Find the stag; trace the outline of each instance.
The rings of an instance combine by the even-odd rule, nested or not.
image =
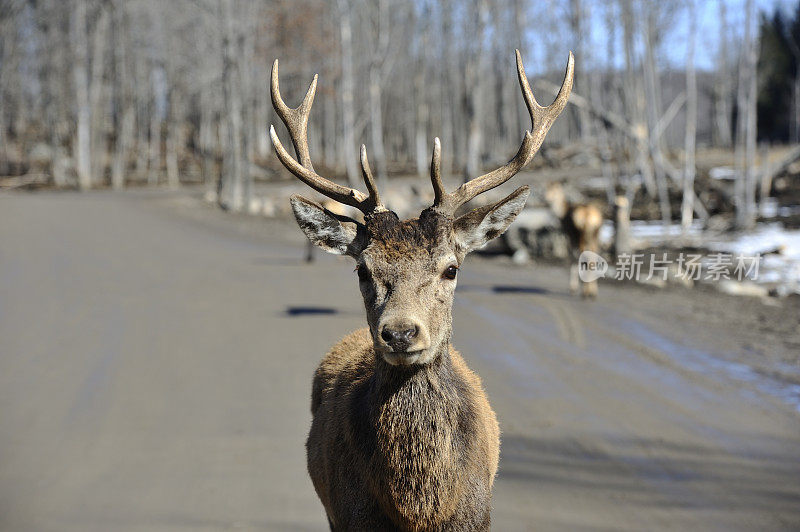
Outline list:
[[[479,378],[451,346],[453,300],[458,271],[468,253],[504,232],[523,207],[530,190],[524,185],[496,203],[456,216],[457,209],[480,194],[506,182],[531,161],[558,115],[564,108],[572,88],[574,60],[570,52],[565,80],[553,104],[545,108],[535,101],[517,50],[517,70],[521,89],[533,124],[525,134],[517,154],[505,165],[467,182],[451,193],[446,192],[440,174],[441,144],[435,139],[431,167],[434,202],[416,218],[402,221],[382,204],[363,144],[359,156],[367,193],[334,183],[316,173],[310,157],[307,138],[308,119],[318,80],[315,76],[301,104],[293,110],[284,103],[279,91],[277,59],[272,68],[271,91],[273,106],[289,131],[296,155],[293,159],[271,126],[270,133],[278,158],[293,175],[324,196],[363,212],[364,223],[336,213],[296,194],[290,200],[297,223],[311,242],[329,252],[354,258],[369,327],[347,335],[325,355],[314,375],[311,400],[312,424],[306,445],[308,471],[328,518],[331,530],[485,530],[489,529],[491,492],[499,457],[499,427]]]

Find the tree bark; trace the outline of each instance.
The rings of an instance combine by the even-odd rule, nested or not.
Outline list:
[[[455,137],[455,110],[458,100],[458,87],[453,44],[454,38],[454,17],[452,0],[442,0],[440,17],[442,26],[441,31],[443,43],[440,56],[437,58],[442,66],[438,80],[440,89],[439,97],[443,110],[441,137],[442,147],[442,173],[446,175],[454,173],[458,154],[458,143]]]
[[[625,80],[623,94],[626,108],[630,114],[629,123],[631,123],[636,133],[635,152],[635,163],[639,170],[648,194],[652,197],[656,197],[658,193],[649,154],[646,125],[644,92],[641,86],[641,77],[635,71],[635,17],[632,0],[620,0],[620,4],[623,32],[623,40],[625,60]]]
[[[422,180],[428,176],[429,168],[429,157],[428,153],[429,149],[426,131],[426,120],[428,113],[428,109],[425,92],[424,79],[421,63],[414,77],[415,93],[417,97],[417,103],[415,116],[416,130],[415,142],[416,162],[416,173]]]
[[[480,174],[480,159],[482,144],[482,120],[484,112],[485,60],[486,53],[484,43],[484,37],[489,15],[488,0],[477,0],[473,12],[475,17],[474,26],[474,49],[470,52],[465,69],[465,77],[466,81],[464,105],[468,122],[467,131],[468,138],[466,164],[463,177],[465,182]]]
[[[685,139],[685,159],[681,215],[681,227],[685,232],[691,224],[693,217],[694,200],[695,160],[696,126],[697,118],[697,87],[694,62],[697,18],[694,0],[689,0],[689,34],[686,64],[686,86],[687,102]]]
[[[614,206],[614,222],[615,226],[614,249],[614,253],[618,256],[622,254],[631,254],[632,248],[630,238],[630,205],[628,199],[624,196],[616,196]]]
[[[383,68],[389,52],[389,45],[390,29],[388,25],[386,0],[376,0],[375,5],[377,22],[375,26],[374,42],[372,43],[374,47],[369,67],[369,103],[371,122],[370,128],[373,157],[379,185],[385,187],[388,178],[384,135],[382,101],[382,89],[384,81]]]
[[[570,8],[569,19],[571,32],[575,43],[575,50],[576,60],[580,66],[576,70],[574,85],[578,90],[583,92],[591,102],[590,85],[584,81],[588,72],[588,64],[585,43],[588,33],[585,27],[586,16],[584,3],[580,0],[570,0]],[[578,121],[581,140],[585,142],[591,136],[591,121],[587,109],[578,107]]]
[[[755,225],[757,214],[757,210],[755,194],[757,185],[756,151],[757,147],[757,101],[758,97],[757,76],[758,54],[758,37],[755,36],[748,52],[750,66],[747,109],[746,140],[746,185],[745,196],[747,217],[746,222],[746,227],[751,230]]]
[[[352,28],[351,24],[352,16],[352,8],[349,0],[337,0],[340,34],[342,73],[341,89],[343,129],[342,157],[345,163],[348,182],[351,187],[357,187],[359,180],[359,171],[356,158],[355,135],[354,87]]]
[[[655,62],[655,22],[657,4],[650,4],[648,8],[647,19],[644,31],[645,49],[644,63],[645,83],[645,92],[647,103],[648,132],[650,156],[655,163],[654,167],[662,222],[666,227],[671,221],[671,208],[668,191],[668,185],[664,169],[662,145],[660,138],[652,134],[655,128],[661,113],[661,100]]]
[[[135,146],[136,156],[135,173],[138,180],[144,180],[148,174],[148,129],[149,91],[146,89],[147,83],[137,83],[135,87],[136,113],[136,137]],[[149,73],[146,61],[143,54],[139,54],[136,58],[135,63],[135,71],[137,79],[147,79]]]
[[[167,128],[165,161],[167,174],[167,183],[170,188],[176,189],[180,186],[179,165],[179,151],[183,145],[182,132],[182,117],[180,111],[180,90],[174,87],[170,91],[169,104],[170,110]]]
[[[157,95],[154,93],[150,119],[149,146],[148,181],[149,185],[158,185],[160,179],[161,161],[162,122],[160,115],[159,105],[156,103]]]
[[[725,0],[719,0],[719,52],[717,60],[717,71],[715,76],[714,95],[714,119],[715,145],[725,148],[732,146],[732,140],[730,119],[731,115],[730,104],[731,85],[730,62],[728,47],[728,28],[726,4]]]
[[[736,211],[736,227],[742,229],[750,228],[754,223],[755,209],[754,195],[755,183],[754,166],[756,133],[757,69],[757,40],[753,31],[754,5],[753,0],[746,0],[744,40],[739,65],[739,84],[737,92],[737,121],[736,154],[737,175],[734,185],[734,200]]]
[[[105,91],[104,77],[105,67],[105,54],[108,42],[108,34],[110,23],[110,16],[108,10],[105,6],[101,6],[99,16],[96,24],[92,49],[91,70],[91,76],[89,88],[90,114],[90,138],[91,176],[92,184],[96,185],[101,183],[104,175],[107,146],[105,135],[103,118],[105,113],[103,112]]]
[[[223,208],[239,211],[243,206],[243,196],[242,183],[244,169],[242,159],[242,132],[241,95],[236,84],[239,66],[237,56],[235,52],[236,34],[233,21],[233,0],[220,0],[222,31],[223,88],[225,107],[225,124],[227,140],[227,148],[225,152],[225,171],[221,174],[222,183],[219,201]]]
[[[114,5],[115,14],[114,25],[114,55],[116,79],[115,104],[117,111],[122,113],[119,123],[111,173],[111,182],[112,188],[119,189],[125,186],[125,174],[127,169],[134,132],[135,120],[135,113],[129,68],[128,50],[132,50],[126,33],[129,31],[126,7],[123,2],[117,1]]]
[[[90,107],[87,65],[88,61],[88,42],[86,18],[87,10],[85,2],[78,2],[72,14],[71,27],[71,36],[74,57],[73,70],[77,111],[77,132],[73,151],[76,164],[79,189],[84,190],[89,189],[92,184],[90,133],[91,107]]]
[[[65,80],[68,76],[66,67],[67,63],[66,52],[69,43],[57,21],[67,14],[63,5],[54,5],[48,13],[48,19],[40,22],[46,26],[45,44],[50,51],[45,62],[46,73],[43,73],[46,78],[43,84],[47,91],[45,111],[51,149],[51,172],[54,185],[59,188],[67,186],[67,170],[66,165],[67,155],[64,148],[64,140],[67,136],[67,125],[69,121],[67,84]],[[4,144],[4,121],[0,118],[0,144]],[[4,87],[2,70],[0,67],[0,87]],[[2,103],[3,98],[0,96],[0,117],[3,116]]]

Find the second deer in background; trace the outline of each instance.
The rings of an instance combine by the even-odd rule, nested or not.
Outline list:
[[[599,232],[603,222],[603,215],[599,207],[590,203],[584,203],[574,204],[568,201],[564,189],[560,183],[556,182],[548,185],[545,194],[545,199],[549,207],[561,223],[562,228],[569,241],[570,279],[570,289],[573,294],[577,294],[580,283],[583,297],[594,299],[597,295],[597,281],[583,282],[579,276],[579,257],[585,251],[599,253]]]

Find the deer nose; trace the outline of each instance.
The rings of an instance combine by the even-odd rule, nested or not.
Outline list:
[[[394,326],[386,325],[382,328],[381,337],[394,351],[399,352],[407,351],[413,340],[418,335],[419,331],[418,326],[410,324],[405,324],[400,326]]]

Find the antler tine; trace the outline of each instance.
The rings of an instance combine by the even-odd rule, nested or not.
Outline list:
[[[539,104],[534,96],[528,81],[520,52],[516,50],[516,60],[518,77],[523,96],[531,118],[533,135],[538,141],[535,145],[534,155],[539,148],[551,126],[566,106],[572,89],[574,77],[574,57],[571,51],[569,54],[564,81],[555,99],[551,105],[544,107]]]
[[[368,162],[366,147],[363,143],[360,150],[360,159],[363,179],[369,193],[369,197],[372,204],[371,206],[372,210],[382,210],[382,206],[376,184]]]
[[[532,127],[531,131],[526,131],[519,152],[506,165],[466,182],[451,194],[447,194],[438,202],[433,205],[452,215],[459,207],[480,194],[505,183],[531,161],[541,146],[547,133],[554,122],[565,107],[572,89],[574,74],[574,55],[570,52],[564,79],[560,90],[553,103],[545,108],[536,101],[524,70],[520,51],[516,50],[517,71],[522,94],[531,117]]]
[[[277,135],[275,128],[271,124],[270,129],[270,136],[279,159],[286,168],[303,182],[318,192],[341,203],[357,208],[363,212],[370,212],[366,208],[366,204],[369,198],[361,192],[332,182],[320,176],[297,162],[285,149]]]
[[[434,206],[439,206],[443,200],[447,195],[441,180],[441,145],[439,137],[435,137],[431,163],[431,179],[434,192]]]
[[[367,163],[365,150],[362,146],[362,168],[369,193],[369,197],[357,190],[334,183],[316,173],[310,158],[307,133],[308,121],[317,85],[316,74],[303,100],[297,108],[291,109],[281,98],[279,86],[279,64],[277,58],[273,64],[271,76],[271,97],[274,108],[288,129],[298,160],[293,158],[283,146],[275,130],[274,126],[270,125],[270,136],[279,159],[286,168],[303,182],[318,192],[341,203],[357,208],[365,214],[382,209],[375,185]]]
[[[271,99],[275,110],[288,129],[296,154],[301,165],[309,170],[314,171],[310,156],[307,140],[307,130],[308,120],[315,95],[318,77],[315,75],[303,100],[297,108],[293,109],[288,106],[281,97],[279,86],[279,61],[275,58],[271,74]]]

